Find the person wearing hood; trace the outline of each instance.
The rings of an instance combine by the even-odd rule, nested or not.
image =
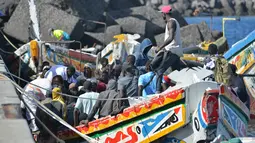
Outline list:
[[[136,58],[135,66],[136,66],[139,71],[140,76],[141,75],[146,73],[146,69],[145,64],[146,66],[147,61],[149,61],[148,55],[147,55],[150,50],[151,49],[153,45],[150,39],[147,38],[145,39],[141,42],[139,49],[138,47],[139,51],[138,49],[134,54],[134,55]]]
[[[92,110],[90,114],[89,114],[87,119],[88,121],[92,121],[93,120],[96,113],[98,112],[98,118],[109,116],[112,111],[112,105],[114,100],[97,100],[95,105],[94,105]],[[111,80],[108,82],[107,89],[107,90],[100,93],[99,97],[101,98],[99,99],[114,99],[118,94],[116,90],[117,90],[117,82],[115,80]]]

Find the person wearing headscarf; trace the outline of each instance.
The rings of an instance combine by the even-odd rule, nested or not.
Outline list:
[[[59,88],[54,88],[52,91],[52,102],[51,102],[54,107],[61,113],[63,119],[66,119],[67,108],[66,107],[65,101],[62,96],[61,93],[61,89]]]

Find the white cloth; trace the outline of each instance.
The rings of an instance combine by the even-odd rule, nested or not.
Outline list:
[[[179,56],[183,56],[183,52],[181,38],[180,30],[180,26],[177,20],[173,18],[170,18],[169,21],[175,21],[176,25],[176,29],[174,37],[172,41],[169,45],[165,46],[165,50],[170,51],[173,53],[177,54]],[[169,32],[168,25],[166,25],[165,34],[165,42],[168,39],[170,35],[169,36]]]
[[[41,101],[45,99],[46,97],[47,90],[51,90],[51,82],[47,79],[36,79],[32,81],[24,87],[25,92],[34,97],[38,100]],[[37,104],[31,97],[30,97],[23,95],[22,95],[24,100],[29,107],[35,115],[36,112]],[[26,109],[26,117],[28,121],[31,120],[33,120],[35,118],[31,112],[30,113],[28,109]],[[32,122],[31,130],[34,131],[38,130],[38,128]],[[21,103],[21,106],[24,106],[23,103]],[[38,85],[36,86],[33,85]],[[39,86],[40,87],[36,87],[38,86]],[[40,88],[41,87],[43,88]]]
[[[92,100],[91,98],[96,99],[98,98],[99,94],[100,93],[92,92],[89,92],[85,93],[79,96],[79,97],[76,103],[75,108],[79,110],[81,114],[82,113],[87,113],[85,114],[89,115],[92,109],[96,102],[96,100]],[[81,99],[83,98],[89,98],[91,99]]]
[[[69,78],[68,79],[67,72],[67,67],[62,65],[56,65],[54,66],[53,66],[46,72],[45,77],[46,78],[51,81],[52,81],[52,78],[57,75],[58,75],[62,76],[63,80],[65,80],[69,83],[75,83],[77,82],[75,78],[73,76]]]

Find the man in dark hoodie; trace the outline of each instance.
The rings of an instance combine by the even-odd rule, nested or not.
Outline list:
[[[88,121],[92,121],[93,120],[96,113],[99,112],[99,117],[97,118],[105,117],[111,114],[112,110],[112,105],[114,100],[97,100],[95,105],[94,105],[92,110],[87,119]],[[99,99],[114,99],[118,94],[116,90],[117,90],[117,82],[114,80],[110,80],[107,86],[107,90],[100,93],[99,97],[101,98]]]

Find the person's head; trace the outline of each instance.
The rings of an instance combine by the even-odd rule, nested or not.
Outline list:
[[[42,74],[41,75],[40,74],[41,78],[45,78],[44,77],[47,72],[51,67],[49,66],[44,66],[42,70]]]
[[[151,61],[149,61],[151,60],[147,61],[145,65],[146,71],[147,72],[153,71],[152,70],[151,65]]]
[[[62,77],[63,76],[57,75],[53,77],[52,82],[52,88],[59,87],[57,88],[62,88],[64,85],[64,81]]]
[[[113,69],[113,73],[112,73],[115,78],[118,78],[119,77],[121,73],[122,67],[121,65],[116,65]]]
[[[127,58],[127,62],[128,64],[133,66],[135,64],[136,58],[134,55],[128,55]]]
[[[236,65],[232,64],[230,64],[230,67],[234,75],[237,76],[237,69]]]
[[[68,78],[72,77],[75,73],[75,68],[73,66],[69,66],[68,68],[67,66],[67,74]]]
[[[43,68],[46,66],[50,66],[50,63],[48,61],[44,61],[42,64],[41,71],[43,71]]]
[[[53,37],[53,33],[55,29],[51,28],[48,30],[50,36]]]
[[[117,90],[117,84],[116,80],[110,80],[107,85],[106,89],[109,90]]]
[[[165,22],[168,22],[166,21],[172,17],[172,15],[171,17],[172,13],[172,7],[169,5],[165,6],[162,7],[160,12],[162,13],[163,18]]]
[[[103,57],[100,61],[100,64],[103,66],[101,67],[106,67],[108,64],[108,59],[104,58]]]
[[[210,44],[208,48],[208,53],[211,55],[215,55],[219,52],[218,51],[217,45],[213,44]]]
[[[83,85],[83,88],[85,92],[89,92],[92,91],[92,82],[90,81],[85,81]]]
[[[125,65],[125,62],[122,66],[122,70],[123,76],[128,76],[126,75],[134,76],[134,74],[133,67],[130,65],[126,63]]]
[[[91,78],[92,76],[92,69],[91,65],[87,63],[86,65],[85,63],[84,70],[84,76],[88,78]]]

